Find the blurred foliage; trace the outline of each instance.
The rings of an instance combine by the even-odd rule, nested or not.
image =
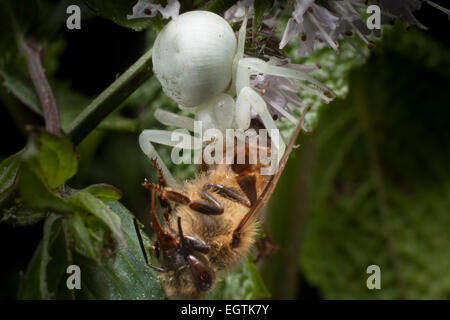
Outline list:
[[[450,51],[417,29],[406,32],[399,26],[385,34],[385,41],[364,67],[352,71],[350,78],[350,96],[345,100],[340,100],[321,110],[315,145],[312,183],[308,203],[304,243],[300,259],[301,268],[310,282],[318,287],[324,298],[365,299],[448,299],[450,295],[449,261],[450,195],[449,149],[450,125],[448,88]],[[366,286],[366,268],[373,264],[381,267],[381,290],[368,290]]]

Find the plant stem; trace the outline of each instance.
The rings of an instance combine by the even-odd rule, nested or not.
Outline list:
[[[136,62],[97,97],[77,116],[69,126],[68,131],[72,141],[75,145],[80,143],[90,132],[96,128],[103,119],[119,107],[119,105],[145,81],[152,76],[152,50],[150,49]]]
[[[58,135],[60,134],[60,125],[59,114],[55,98],[49,83],[46,77],[44,69],[42,65],[38,48],[32,45],[20,36],[17,41],[19,48],[26,59],[28,68],[32,81],[40,99],[44,114],[46,131],[53,134]]]

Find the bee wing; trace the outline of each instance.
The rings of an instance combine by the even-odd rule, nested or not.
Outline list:
[[[243,230],[257,218],[262,207],[267,203],[275,188],[286,165],[287,161],[295,143],[297,137],[302,127],[307,110],[306,111],[306,107],[294,131],[291,136],[289,143],[281,160],[280,159],[279,167],[276,173],[271,176],[264,189],[260,196],[258,198],[256,202],[249,211],[244,217],[233,233],[239,233]]]

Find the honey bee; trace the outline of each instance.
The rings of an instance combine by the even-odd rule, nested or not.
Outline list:
[[[220,164],[216,164],[207,170],[203,165],[195,178],[188,180],[177,190],[167,187],[163,173],[155,158],[152,162],[159,174],[159,183],[155,184],[145,180],[143,186],[151,191],[150,224],[155,233],[154,252],[161,266],[154,266],[149,263],[136,220],[135,225],[140,244],[147,264],[162,275],[164,291],[169,299],[194,299],[199,298],[214,287],[218,274],[232,269],[248,254],[255,241],[257,230],[257,219],[262,207],[266,204],[272,193],[284,168],[304,119],[305,110],[291,137],[289,144],[279,164],[279,169],[274,175],[266,176],[261,174],[261,164]],[[156,197],[162,208],[165,222],[164,227],[159,220],[156,211]],[[250,150],[246,145],[246,151]]]

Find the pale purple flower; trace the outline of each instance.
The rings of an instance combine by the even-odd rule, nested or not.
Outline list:
[[[297,81],[284,77],[273,76],[260,74],[251,79],[251,87],[261,95],[267,104],[272,115],[276,117],[285,118],[297,124],[298,120],[291,109],[295,108],[302,112],[311,107],[302,102],[297,94],[300,89],[304,89],[315,94],[319,93],[316,91],[312,91],[310,87],[308,87]],[[286,60],[279,60],[275,58],[268,62],[271,64],[278,65],[282,64],[283,68],[289,68],[305,72],[312,72],[318,68],[318,66],[307,66],[303,65],[286,63]],[[253,112],[254,117],[258,116]]]
[[[363,52],[359,50],[349,37],[356,33],[358,37],[362,39],[369,49],[373,48],[373,43],[367,39],[367,36],[371,34],[372,30],[368,29],[366,23],[363,21],[361,16],[354,6],[357,2],[349,0],[333,1],[332,0],[326,2],[327,7],[337,16],[339,17],[339,23],[337,28],[333,31],[331,36],[333,40],[337,40],[339,36],[343,36],[346,41],[350,43],[361,55],[366,56]],[[374,34],[379,37],[381,34],[380,30],[374,30]]]
[[[338,52],[338,45],[332,37],[332,34],[339,24],[339,18],[327,9],[314,3],[314,0],[296,0],[294,6],[294,10],[292,13],[292,18],[289,19],[288,23],[279,46],[281,50],[297,33],[302,40],[302,41],[299,51],[300,56],[305,56],[307,51],[312,55],[314,51],[314,42],[316,38],[327,43],[329,47]]]
[[[227,21],[234,22],[242,21],[244,18],[246,9],[248,9],[248,15],[251,16],[254,14],[254,5],[253,7],[254,0],[241,0],[236,3],[236,4],[232,6],[224,13],[224,17]]]
[[[138,0],[138,2],[134,5],[133,10],[133,15],[127,15],[127,19],[150,18],[155,17],[159,11],[165,20],[170,18],[175,19],[179,16],[180,7],[180,3],[176,0],[168,0],[167,5],[163,7],[162,5],[153,3],[153,0]]]

